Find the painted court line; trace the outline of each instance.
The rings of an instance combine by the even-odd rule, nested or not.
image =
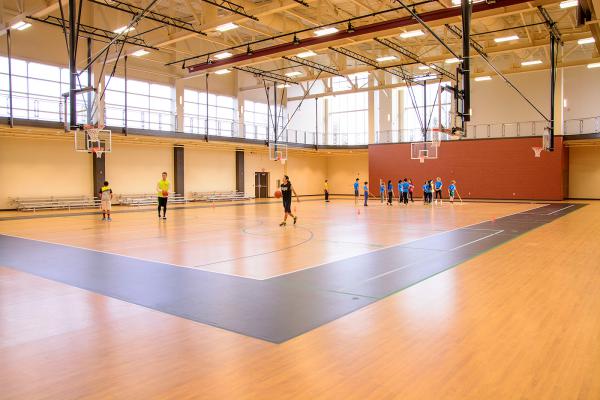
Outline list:
[[[496,232],[485,236],[481,238],[474,240],[459,246],[453,248],[448,251],[453,251],[469,245],[480,241],[504,232],[504,230],[500,230]]]

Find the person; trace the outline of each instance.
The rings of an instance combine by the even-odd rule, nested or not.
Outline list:
[[[157,182],[156,188],[158,195],[158,215],[159,219],[162,219],[166,220],[166,212],[167,208],[168,194],[170,187],[170,183],[167,179],[167,172],[162,172],[162,179]],[[163,209],[163,214],[161,218],[161,208]]]
[[[403,197],[402,192],[403,192],[402,185],[402,179],[401,179],[399,180],[398,181],[397,187],[398,189],[398,203],[401,204],[403,200],[402,201]]]
[[[404,178],[404,180],[402,184],[403,194],[402,192],[403,202],[406,205],[408,205],[408,198],[410,187],[410,183],[409,183],[407,178]]]
[[[292,193],[296,198],[299,203],[299,198],[289,179],[288,175],[284,175],[283,179],[283,183],[279,186],[282,194],[282,199],[284,210],[284,216],[283,221],[278,226],[286,226],[286,222],[288,215],[293,218],[293,224],[295,225],[297,221],[297,216],[293,215],[291,210],[292,198]]]
[[[424,200],[425,204],[429,204],[431,203],[432,195],[432,182],[430,179],[429,181],[425,181],[425,183],[423,186],[424,196]]]
[[[325,202],[329,202],[328,182],[327,178],[324,183],[324,188]]]
[[[104,181],[103,185],[99,191],[101,202],[101,208],[103,216],[101,221],[112,221],[110,213],[111,211],[111,205],[113,194],[112,190],[109,185],[109,181]]]
[[[365,207],[368,206],[368,198],[370,193],[369,191],[368,182],[366,181],[365,180],[363,188],[364,196],[364,205]]]
[[[410,201],[413,202],[414,202],[413,198],[414,184],[413,184],[411,179],[408,179],[409,185],[409,193]]]
[[[389,205],[393,205],[393,185],[391,180],[388,180],[387,187],[388,199],[387,204]]]
[[[359,192],[359,178],[356,178],[356,179],[353,186],[354,186],[355,206],[356,205],[358,204]]]
[[[384,203],[385,195],[385,185],[383,180],[380,180],[380,197],[381,203]]]
[[[435,203],[437,204],[439,198],[439,202],[441,205],[443,201],[442,198],[442,189],[443,185],[442,181],[440,177],[437,177],[435,183],[434,182],[435,194]]]
[[[452,179],[451,183],[448,188],[449,197],[450,203],[453,203],[456,192],[456,181]]]

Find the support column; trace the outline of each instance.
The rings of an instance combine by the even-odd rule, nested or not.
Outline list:
[[[317,134],[317,140],[316,145],[327,145],[333,143],[331,135],[340,132],[330,132],[330,127],[328,121],[329,109],[329,105],[330,99],[326,97],[322,100],[323,110],[322,114],[323,128],[323,134],[321,138]]]
[[[236,191],[244,193],[245,192],[244,171],[244,149],[236,149],[236,155],[235,159],[236,165]]]
[[[235,70],[234,72],[235,76],[235,81],[237,105],[237,130],[234,129],[233,133],[238,135],[238,137],[243,138],[245,137],[244,114],[244,92],[240,92],[240,83],[241,85],[239,71]]]
[[[105,169],[106,154],[104,154],[99,158],[95,156],[97,155],[91,154],[92,159],[93,185],[93,196],[98,196],[100,190],[103,185],[104,181],[107,180]]]
[[[375,93],[372,89],[374,88],[374,78],[371,72],[368,79],[368,86],[371,90],[368,91],[368,144],[372,144],[375,143]]]
[[[184,159],[184,146],[176,146],[172,149],[174,149],[174,190],[176,194],[184,196],[185,194],[185,182]]]
[[[385,140],[392,141],[392,89],[385,89],[378,92],[379,100],[379,110],[378,114],[379,130],[381,132],[385,132]],[[388,73],[382,76],[383,84],[391,84]]]
[[[554,135],[564,135],[564,72],[564,68],[556,70],[555,96],[554,113],[555,122],[554,127]]]
[[[76,90],[77,89],[76,85],[77,69],[76,62],[77,32],[78,26],[76,22],[76,0],[69,0],[68,4],[69,10],[69,90],[69,129],[74,130],[77,124]]]
[[[176,103],[175,107],[176,121],[176,132],[183,132],[184,130],[184,79],[177,79],[175,82],[175,95]]]

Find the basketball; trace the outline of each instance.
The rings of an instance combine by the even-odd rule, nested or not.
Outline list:
[[[282,192],[280,190],[276,190],[274,193],[274,196],[277,198],[281,198],[282,196]]]
[[[162,193],[163,197],[168,197],[168,191],[164,191],[163,189]]]

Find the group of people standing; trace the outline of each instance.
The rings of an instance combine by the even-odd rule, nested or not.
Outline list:
[[[435,203],[442,204],[443,198],[442,193],[443,183],[440,177],[437,177],[436,180],[429,180],[425,181],[422,187],[424,204],[430,204],[434,201],[433,197],[435,193]],[[398,203],[406,205],[410,202],[414,202],[413,195],[415,186],[410,178],[404,178],[397,181],[397,195]],[[388,180],[386,185],[385,180],[380,180],[379,192],[381,203],[386,202],[387,205],[393,205],[393,201],[395,196],[393,180]],[[457,193],[456,183],[453,179],[448,188],[449,199],[452,204]],[[368,184],[365,180],[363,187],[364,206],[368,206],[368,199],[371,194],[369,190]],[[354,183],[355,203],[358,203],[360,183],[358,177]]]

